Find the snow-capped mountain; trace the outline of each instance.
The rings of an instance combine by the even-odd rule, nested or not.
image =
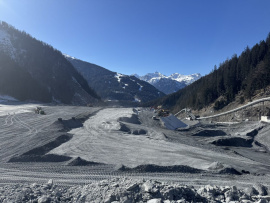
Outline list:
[[[193,74],[189,75],[182,75],[178,73],[171,74],[170,76],[167,76],[158,72],[154,72],[156,73],[149,73],[143,76],[140,76],[136,74],[134,74],[134,76],[151,84],[161,91],[167,94],[169,94],[178,91],[178,90],[183,88],[188,85],[197,80],[202,76],[198,73]]]
[[[201,78],[201,74],[197,73],[189,75],[182,75],[178,73],[173,73],[175,74],[172,74],[169,76],[168,77],[179,82],[185,82],[186,85],[188,85],[192,83],[200,78]]]

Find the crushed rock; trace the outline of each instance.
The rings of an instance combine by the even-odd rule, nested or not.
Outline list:
[[[109,180],[104,180],[97,182],[93,182],[89,184],[73,186],[64,188],[56,185],[51,178],[46,184],[39,184],[35,183],[31,184],[22,184],[1,186],[0,189],[1,192],[0,201],[4,203],[11,202],[35,202],[39,203],[60,202],[92,202],[97,203],[101,202],[106,203],[131,203],[135,202],[160,203],[197,202],[241,202],[245,203],[252,202],[258,202],[262,203],[270,201],[270,196],[268,196],[268,188],[265,186],[260,184],[256,184],[250,188],[246,188],[243,190],[239,189],[235,186],[226,186],[206,185],[196,189],[191,186],[186,186],[174,183],[169,184],[152,180],[139,180],[127,178],[117,178]]]

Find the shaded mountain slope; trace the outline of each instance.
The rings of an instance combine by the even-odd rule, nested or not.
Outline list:
[[[66,55],[67,58],[73,65],[83,76],[87,81],[89,85],[105,100],[110,100],[122,102],[136,102],[138,103],[143,102],[147,102],[161,97],[165,95],[165,94],[161,92],[154,87],[148,83],[139,79],[134,76],[130,76],[117,73],[104,68],[94,64],[82,61]]]
[[[71,64],[66,59],[60,52],[49,45],[43,42],[37,40],[24,32],[19,31],[4,22],[0,22],[0,75],[1,79],[0,94],[9,95],[20,100],[33,100],[43,102],[59,102],[69,104],[85,104],[94,102],[99,99],[95,91],[90,88],[85,80]]]
[[[235,100],[237,94],[240,98],[240,102],[243,103],[250,100],[258,91],[265,95],[269,94],[267,88],[270,84],[270,33],[266,40],[262,41],[251,48],[247,47],[241,54],[240,56],[233,55],[232,58],[220,64],[219,69],[215,66],[211,73],[201,78],[185,88],[178,91],[159,100],[157,100],[147,104],[148,105],[162,105],[175,111],[175,112],[187,107],[194,109],[200,109],[212,105],[216,111],[217,110],[221,109]]]

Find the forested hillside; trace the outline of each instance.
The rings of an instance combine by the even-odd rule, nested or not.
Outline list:
[[[66,57],[77,70],[80,74],[81,73],[90,86],[106,101],[114,101],[118,104],[125,105],[138,105],[142,102],[147,102],[157,98],[160,98],[166,95],[157,89],[153,86],[146,82],[141,80],[134,76],[125,75],[111,71],[100,66],[77,59],[66,55]]]
[[[28,34],[18,30],[4,22],[0,22],[0,94],[4,95],[8,95],[20,100],[32,100],[44,102],[58,102],[70,104],[84,104],[91,103],[99,98],[95,92],[89,87],[87,82],[72,65],[62,54],[62,53],[51,46],[32,37]]]
[[[241,92],[241,102],[248,100],[253,96],[256,90],[262,89],[264,90],[270,83],[270,32],[267,38],[251,48],[247,47],[240,56],[234,55],[231,58],[220,64],[218,68],[215,66],[211,73],[201,78],[185,88],[154,102],[147,104],[150,105],[162,105],[167,107],[176,111],[186,107],[188,107],[199,110],[200,109],[214,103],[214,108],[217,110],[222,108],[234,100],[236,95]]]

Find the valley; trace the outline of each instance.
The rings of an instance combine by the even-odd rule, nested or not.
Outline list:
[[[209,2],[195,1],[105,1],[29,1],[0,0],[0,203],[186,203],[252,203],[270,203],[270,61],[269,1],[213,1]]]
[[[76,185],[97,184],[101,181],[124,182],[130,179],[141,181],[153,180],[167,183],[171,182],[199,188],[205,185],[230,186],[236,186],[241,189],[249,188],[257,184],[269,187],[270,183],[269,171],[270,167],[269,160],[269,147],[264,144],[268,137],[269,125],[261,122],[246,122],[235,124],[211,124],[201,121],[186,121],[190,127],[176,131],[165,129],[158,120],[153,120],[154,111],[148,108],[125,108],[72,106],[58,105],[27,104],[14,102],[8,105],[4,103],[0,105],[0,121],[1,125],[0,140],[0,154],[1,158],[0,167],[1,174],[0,186],[11,187],[18,184],[46,184],[51,178],[57,187],[69,188]],[[39,105],[44,111],[46,115],[35,114],[35,109]],[[61,136],[66,136],[69,138],[60,140]],[[256,129],[258,133],[250,133]]]

